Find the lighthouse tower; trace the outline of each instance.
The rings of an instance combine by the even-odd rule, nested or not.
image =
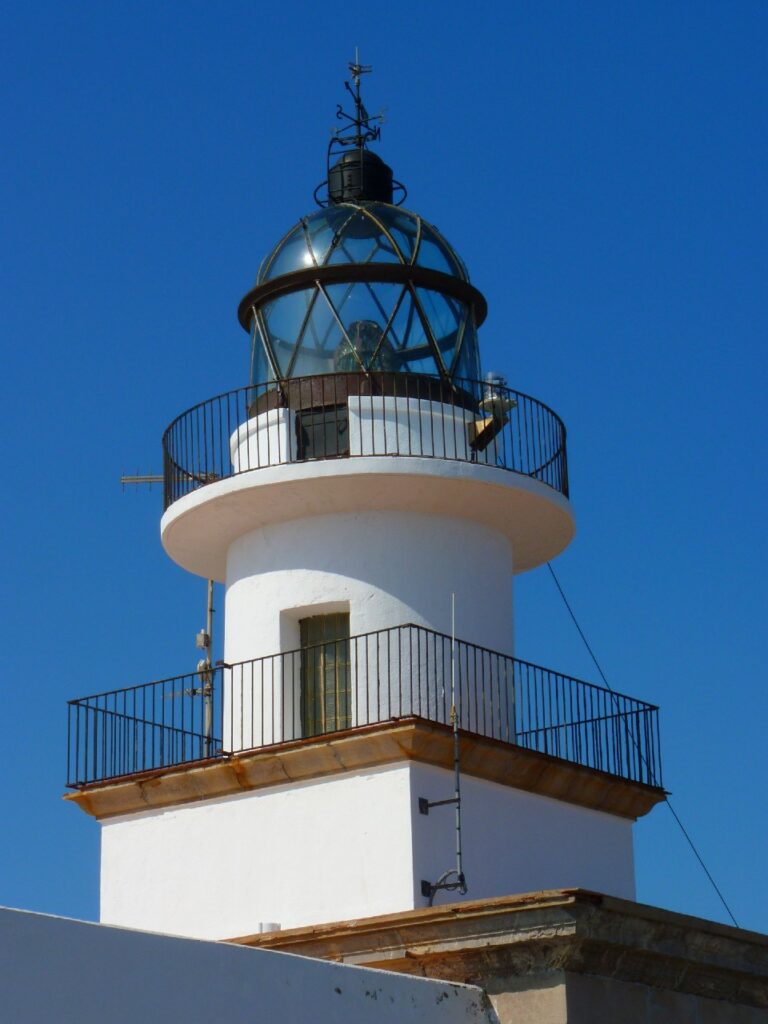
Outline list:
[[[244,387],[201,403],[174,419],[164,436],[165,511],[160,529],[166,553],[189,572],[224,584],[224,661],[212,664],[208,636],[200,638],[207,653],[196,673],[73,701],[70,705],[70,798],[102,822],[102,921],[211,939],[408,910],[431,903],[573,886],[634,898],[632,823],[661,799],[655,707],[514,658],[513,578],[554,558],[573,538],[564,425],[544,403],[508,388],[499,375],[482,375],[478,334],[488,309],[456,251],[433,225],[396,202],[402,193],[389,168],[370,148],[379,131],[360,101],[360,65],[352,65],[354,109],[331,145],[327,186],[316,210],[301,218],[267,254],[237,313],[251,345],[250,380]]]

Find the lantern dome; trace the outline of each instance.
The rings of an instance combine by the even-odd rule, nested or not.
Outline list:
[[[260,284],[288,272],[316,266],[364,262],[414,264],[447,273],[465,281],[469,280],[465,265],[435,227],[427,223],[417,214],[390,204],[366,202],[361,204],[346,203],[319,210],[303,219],[286,235],[263,261],[255,283]]]
[[[338,202],[302,218],[263,260],[255,286],[240,303],[239,320],[252,337],[251,383],[321,374],[378,371],[436,376],[445,379],[480,379],[477,328],[486,315],[485,299],[470,283],[464,263],[438,230],[415,213],[385,202]]]

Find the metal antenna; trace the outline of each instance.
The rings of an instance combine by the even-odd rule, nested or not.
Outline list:
[[[120,482],[124,490],[126,485],[148,485],[150,490],[153,484],[162,484],[165,478],[161,475],[121,475]]]
[[[213,737],[213,691],[214,671],[212,663],[212,649],[214,601],[214,579],[207,579],[206,628],[196,634],[196,647],[205,651],[205,657],[198,661],[196,669],[201,678],[201,686],[182,691],[186,696],[202,696],[204,701],[203,717],[204,723],[204,749],[206,758],[211,756]],[[126,485],[148,485],[150,490],[155,483],[164,484],[164,475],[137,475],[122,475],[120,481],[124,490]],[[175,693],[166,696],[172,697],[180,695]]]
[[[200,675],[202,684],[196,691],[194,695],[201,695],[204,701],[203,708],[204,751],[206,757],[211,756],[213,732],[213,684],[214,672],[212,664],[213,625],[214,605],[214,581],[210,578],[207,582],[207,599],[206,628],[196,635],[196,646],[205,651],[205,657],[200,660],[197,665],[197,671]]]
[[[437,891],[459,891],[461,895],[466,895],[468,888],[463,868],[462,844],[460,749],[459,722],[456,698],[456,670],[455,593],[451,594],[451,708],[450,715],[453,732],[454,768],[454,797],[434,802],[420,797],[418,803],[420,813],[426,815],[432,807],[455,804],[456,868],[445,871],[434,884],[424,879],[421,883],[421,892],[429,901],[428,905],[432,906]]]

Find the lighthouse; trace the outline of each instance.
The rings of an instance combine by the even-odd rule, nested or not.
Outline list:
[[[329,149],[327,182],[316,192],[317,203],[267,252],[237,314],[250,339],[250,369],[245,385],[196,405],[172,420],[163,438],[165,499],[160,535],[167,555],[189,572],[223,585],[224,659],[213,662],[208,632],[200,636],[205,655],[196,672],[74,700],[69,704],[69,798],[102,823],[101,919],[107,923],[204,938],[220,938],[408,911],[434,904],[575,886],[634,899],[632,825],[662,798],[656,707],[514,657],[513,579],[554,559],[574,537],[564,423],[543,401],[517,391],[481,362],[480,332],[489,310],[456,250],[426,218],[407,208],[392,170],[373,149],[380,131],[360,99],[361,64],[354,63],[349,88],[353,103]]]

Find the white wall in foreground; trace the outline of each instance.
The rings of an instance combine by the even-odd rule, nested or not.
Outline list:
[[[494,1021],[480,989],[351,966],[329,963],[276,952],[143,933],[0,908],[0,1020],[13,1024],[205,1024],[220,1020],[230,1024],[270,1024],[284,1021],[293,1024],[385,1024],[460,1024]]]
[[[445,799],[453,794],[452,772],[403,761],[391,766],[341,774],[311,782],[287,784],[228,797],[106,820],[102,824],[101,920],[108,923],[204,938],[230,938],[258,932],[260,922],[275,922],[286,928],[399,912],[425,906],[420,880],[434,881],[454,864],[454,807],[433,808],[427,817],[418,812],[418,798]],[[465,867],[471,890],[466,898],[482,898],[564,887],[582,887],[625,898],[635,898],[631,821],[464,775],[463,792]]]

